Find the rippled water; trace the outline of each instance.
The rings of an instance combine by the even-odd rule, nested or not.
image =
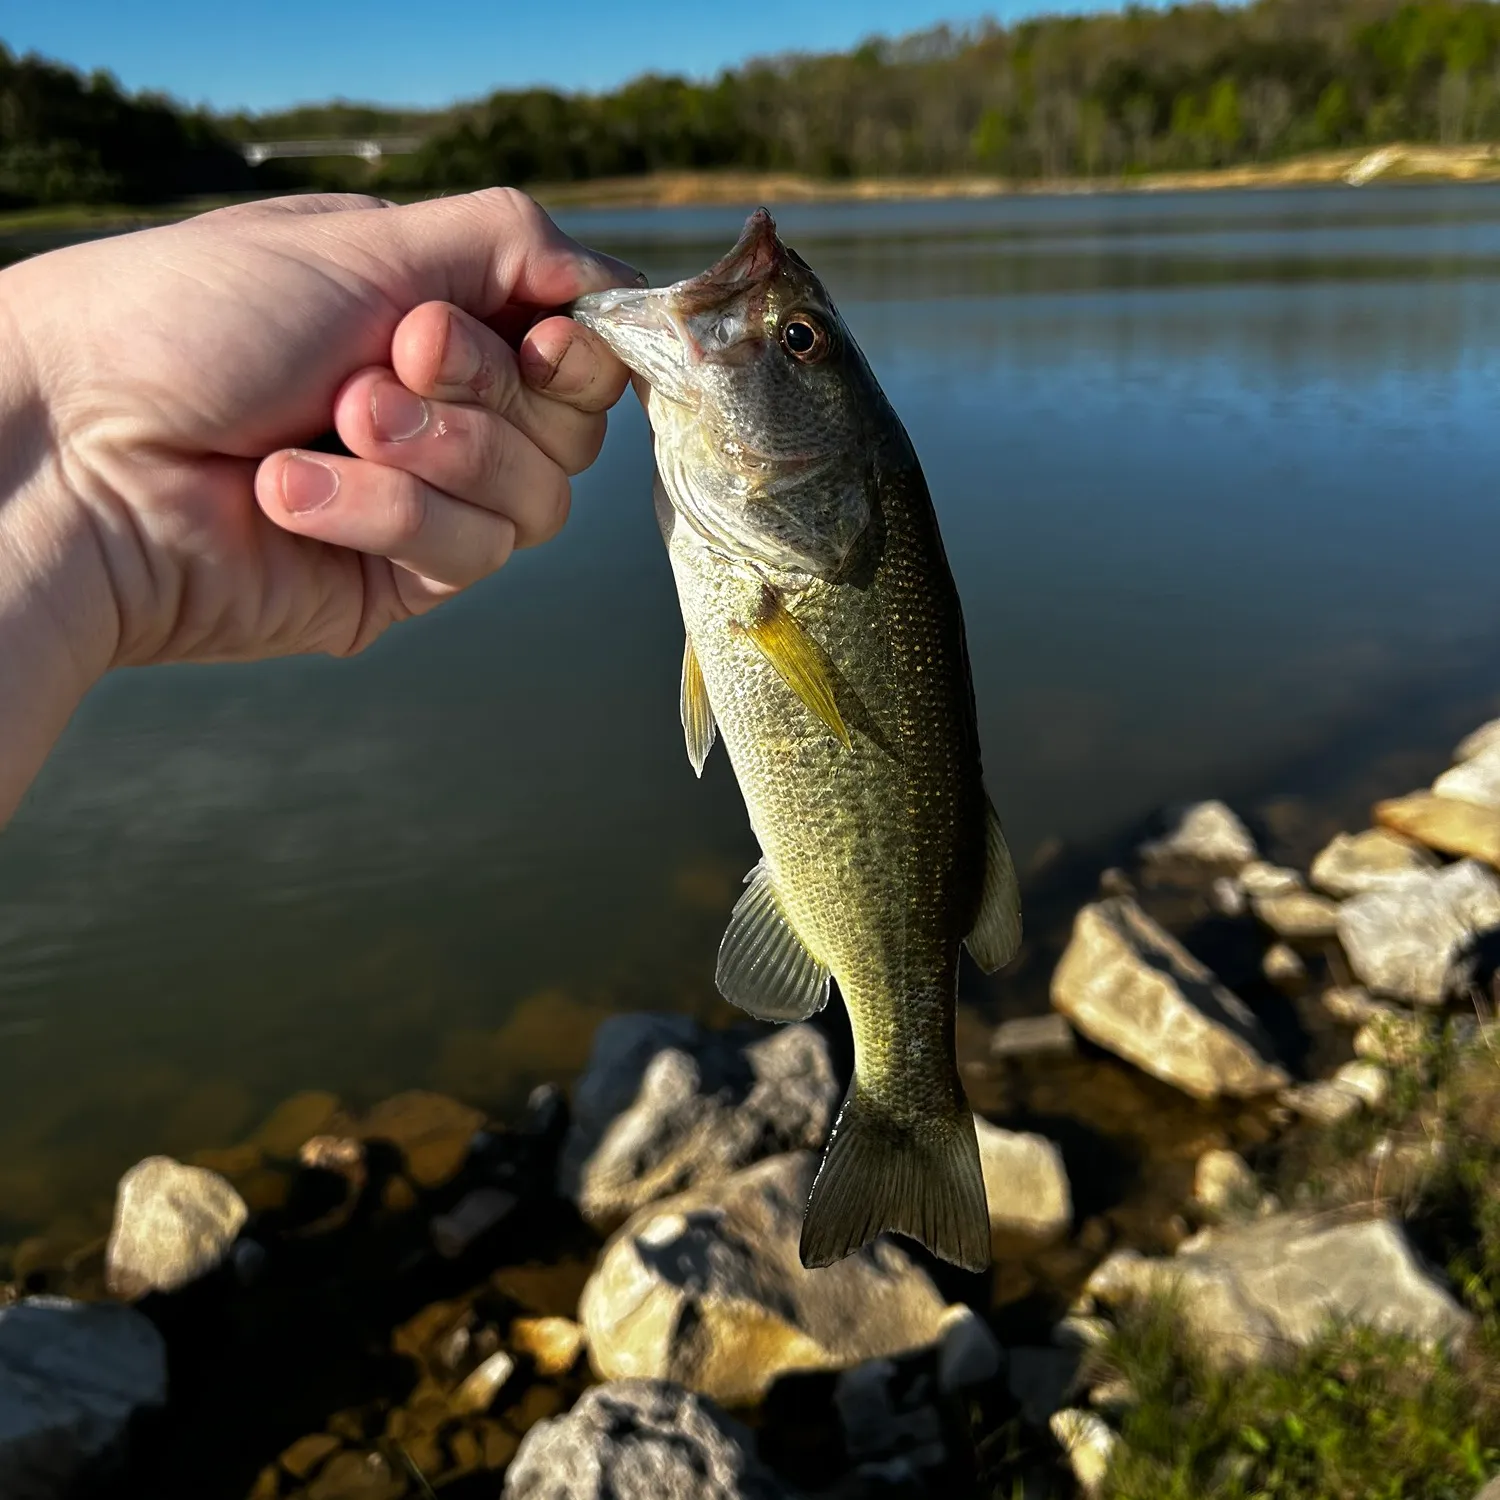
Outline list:
[[[1176,797],[1275,782],[1370,723],[1397,748],[1430,732],[1400,715],[1418,692],[1438,707],[1499,684],[1500,190],[1470,187],[785,208],[780,227],[824,276],[913,437],[931,484],[966,610],[989,780],[1021,860],[1054,835],[1086,842]],[[684,758],[676,706],[681,624],[650,506],[647,432],[632,401],[620,410],[601,462],[579,482],[568,532],[465,600],[397,633],[358,661],[138,671],[109,680],[86,706],[0,846],[0,1234],[98,1203],[121,1166],[152,1148],[180,1151],[233,1139],[276,1099],[301,1086],[333,1087],[356,1099],[427,1084],[497,1103],[576,1064],[592,1024],[612,1007],[711,1005],[712,956],[733,892],[756,853],[721,751],[698,784]],[[574,213],[566,226],[665,279],[699,270],[735,238],[739,210]]]

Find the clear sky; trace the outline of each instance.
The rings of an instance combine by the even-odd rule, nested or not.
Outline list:
[[[603,90],[650,69],[705,77],[748,57],[788,51],[843,49],[872,34],[899,35],[943,20],[965,21],[987,12],[1007,21],[1029,13],[1115,8],[1106,0],[979,0],[974,10],[955,0],[635,0],[312,0],[0,0],[0,38],[14,53],[36,52],[86,71],[108,69],[128,90],[160,89],[189,104],[264,110],[336,98],[431,107],[486,94],[498,88],[543,83],[568,89]]]

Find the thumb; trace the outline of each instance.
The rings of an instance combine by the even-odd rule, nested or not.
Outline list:
[[[530,196],[514,188],[496,188],[401,206],[337,216],[338,225],[358,220],[360,245],[374,252],[386,268],[387,292],[406,309],[433,300],[452,302],[480,319],[492,317],[508,304],[519,303],[541,308],[558,307],[587,292],[615,286],[644,284],[644,278],[626,263],[592,250],[567,236]]]

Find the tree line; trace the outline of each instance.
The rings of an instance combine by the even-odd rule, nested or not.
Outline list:
[[[515,90],[433,114],[334,103],[268,116],[211,117],[151,96],[125,96],[107,76],[81,77],[66,68],[0,51],[0,202],[158,201],[195,193],[363,184],[394,192],[456,190],[496,182],[527,184],[694,168],[784,170],[828,177],[984,173],[1018,179],[1119,175],[1270,160],[1321,148],[1371,146],[1396,139],[1453,143],[1500,138],[1500,4],[1483,0],[1258,0],[1246,6],[1203,4],[937,29],[896,40],[873,40],[847,53],[760,58],[705,82],[649,75],[603,95]],[[246,166],[236,144],[248,139],[392,134],[420,134],[420,150],[370,167],[324,160]]]

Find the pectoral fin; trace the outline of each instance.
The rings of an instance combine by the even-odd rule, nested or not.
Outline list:
[[[801,626],[786,608],[775,591],[768,587],[763,592],[761,610],[755,622],[740,627],[807,709],[823,722],[847,749],[851,747],[851,740],[835,699],[829,672]]]
[[[986,798],[986,866],[979,917],[966,942],[970,952],[984,972],[993,972],[1012,959],[1021,944],[1022,925],[1018,881],[998,816],[992,804]]]
[[[696,775],[701,777],[704,764],[716,737],[716,722],[691,636],[685,640],[681,679],[680,714],[685,736],[687,753]]]
[[[726,999],[758,1019],[781,1022],[804,1020],[821,1010],[828,1001],[830,973],[810,952],[784,914],[769,871],[762,860],[747,877],[747,887],[735,907],[718,953],[716,984]]]

